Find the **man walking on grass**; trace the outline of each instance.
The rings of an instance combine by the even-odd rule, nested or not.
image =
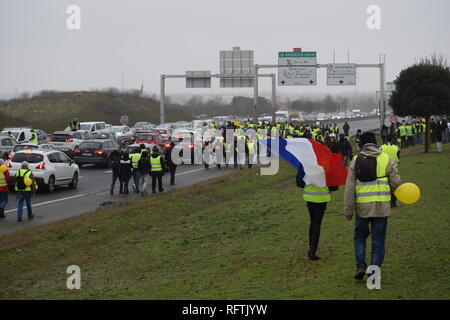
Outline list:
[[[349,166],[344,196],[344,212],[347,220],[351,220],[355,213],[354,246],[357,271],[354,278],[361,281],[366,273],[367,265],[365,260],[366,244],[367,237],[371,234],[372,241],[371,260],[371,265],[375,265],[381,268],[384,259],[385,249],[385,240],[387,225],[387,220],[390,213],[391,190],[394,191],[400,184],[400,177],[397,170],[397,164],[384,153],[376,146],[377,142],[374,133],[366,132],[361,135],[360,144],[361,151],[351,162]]]

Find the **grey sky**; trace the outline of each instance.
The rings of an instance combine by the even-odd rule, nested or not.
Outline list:
[[[158,94],[160,73],[179,74],[189,70],[210,70],[216,74],[219,70],[219,51],[230,49],[234,46],[255,50],[255,63],[277,63],[277,51],[291,51],[293,47],[301,47],[305,51],[317,51],[318,63],[331,63],[336,49],[336,62],[347,62],[347,49],[350,49],[350,61],[357,63],[378,63],[378,53],[386,53],[387,70],[386,81],[392,81],[401,69],[418,58],[437,52],[449,57],[450,49],[450,0],[342,0],[338,1],[264,0],[18,0],[0,0],[0,93],[9,93],[47,89],[72,90],[121,86],[121,73],[125,74],[125,88],[138,88],[142,79],[146,90]],[[329,92],[378,90],[378,70],[358,71],[358,85],[354,87],[327,87],[325,69],[318,71],[318,87],[285,87],[277,89],[280,93]],[[251,89],[219,89],[218,80],[213,81],[213,89],[186,89],[184,80],[171,80],[167,85],[167,93],[251,93]],[[66,9],[71,3],[81,7],[81,30],[70,31],[66,27]],[[368,30],[366,8],[373,3],[381,8],[381,30]],[[270,80],[262,80],[261,91],[270,90]]]

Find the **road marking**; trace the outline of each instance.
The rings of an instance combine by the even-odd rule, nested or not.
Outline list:
[[[200,168],[202,169],[193,170],[181,173],[174,175],[177,176],[187,174],[200,171],[205,170],[205,168]]]
[[[57,202],[71,199],[84,196],[88,194],[85,193],[84,193],[73,196],[62,198],[54,200],[43,202],[31,205],[33,206],[31,207],[36,207],[53,203]],[[9,213],[12,212],[17,211],[17,207],[16,209],[12,209],[5,211],[5,213]]]
[[[104,173],[112,173],[112,170],[106,170],[108,171],[104,171]]]
[[[97,195],[109,193],[109,191],[101,191],[105,189],[103,188],[99,190],[98,189],[94,189],[86,191],[83,193],[68,197],[53,200],[39,203],[31,205],[33,206],[31,207],[36,207],[51,204],[57,202],[68,200],[88,195],[92,195],[92,193],[96,193]],[[200,168],[202,169],[198,169],[176,174],[176,176],[185,175],[183,174],[188,174],[200,171],[205,170],[205,168]],[[17,207],[16,209],[11,209],[4,212],[8,213],[17,211]]]

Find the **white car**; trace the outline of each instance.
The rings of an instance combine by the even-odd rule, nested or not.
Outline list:
[[[48,143],[40,144],[29,142],[27,143],[23,143],[15,145],[12,150],[8,156],[8,159],[11,159],[14,154],[20,151],[24,150],[29,151],[34,150],[38,150],[51,151],[56,150],[56,148]]]
[[[47,138],[47,142],[52,145],[58,150],[60,150],[68,154],[68,155],[72,155],[74,150],[85,140],[87,140],[90,138],[90,134],[86,131],[83,132],[79,131],[74,132],[60,131],[56,131],[51,135]]]
[[[131,140],[131,139],[133,136],[133,134],[131,130],[128,126],[113,126],[106,130],[108,132],[114,133],[115,135],[119,140],[124,141]]]
[[[12,179],[13,184],[14,182],[16,172],[21,169],[22,162],[27,161],[29,164],[29,168],[37,182],[40,190],[44,189],[45,192],[51,193],[54,191],[56,186],[67,185],[72,189],[77,188],[79,177],[79,166],[65,154],[63,152],[56,150],[49,151],[39,150],[23,150],[14,154],[12,158],[7,163]]]

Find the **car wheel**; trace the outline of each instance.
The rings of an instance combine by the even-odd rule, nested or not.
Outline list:
[[[51,193],[53,193],[55,189],[55,178],[54,176],[50,176],[49,181],[48,179],[48,184],[45,186],[46,192]]]
[[[76,189],[78,185],[78,174],[76,171],[73,176],[72,182],[69,184],[69,188],[72,189]]]

